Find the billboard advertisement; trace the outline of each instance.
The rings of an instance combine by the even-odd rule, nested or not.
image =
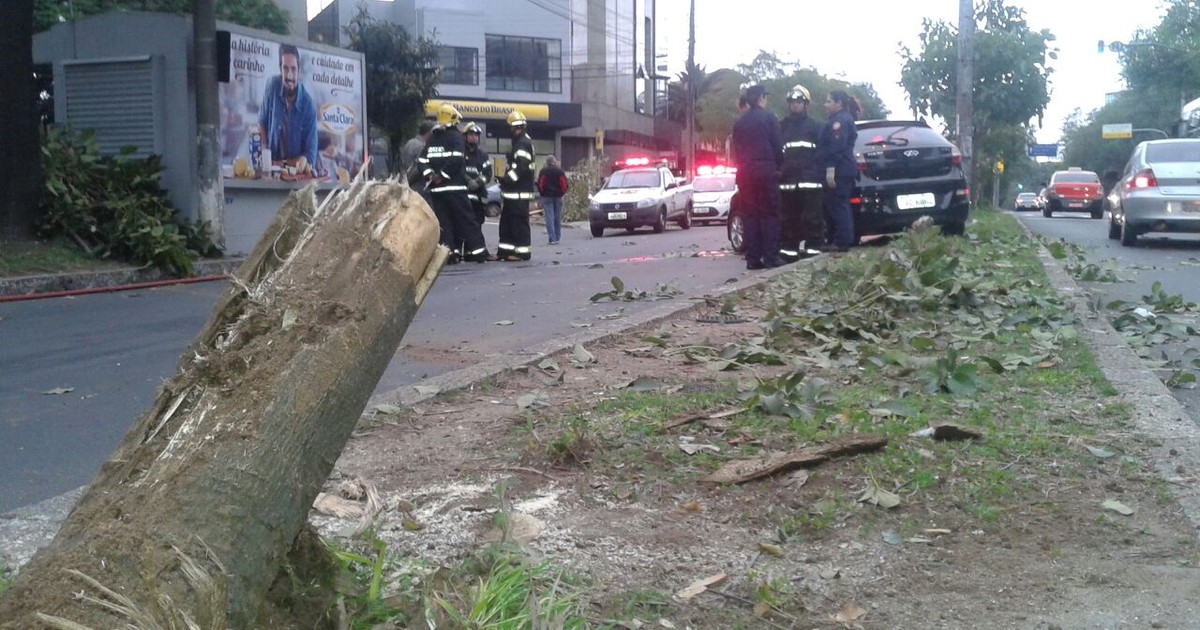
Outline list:
[[[250,180],[294,188],[315,181],[322,183],[348,183],[363,166],[366,143],[363,72],[359,58],[264,39],[234,32],[230,36],[230,58],[229,81],[220,85],[222,175],[228,184]]]

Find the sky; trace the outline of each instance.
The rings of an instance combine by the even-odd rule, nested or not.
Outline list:
[[[761,49],[775,53],[781,59],[812,67],[822,74],[854,82],[870,82],[894,117],[908,117],[907,99],[898,84],[902,62],[899,54],[901,41],[917,52],[923,18],[945,21],[957,27],[959,0],[809,0],[769,2],[765,0],[696,0],[696,61],[709,72],[750,62]],[[1051,97],[1041,128],[1034,131],[1039,143],[1058,142],[1064,120],[1078,107],[1085,114],[1103,106],[1106,94],[1124,89],[1116,53],[1096,51],[1097,40],[1126,41],[1138,29],[1151,28],[1159,22],[1165,10],[1162,0],[1121,0],[1119,20],[1100,18],[1099,0],[1007,0],[1007,4],[1025,9],[1027,22],[1033,30],[1049,29],[1057,38],[1058,58],[1051,61]],[[683,69],[687,54],[689,0],[659,0],[659,48],[666,50],[671,77]],[[310,18],[330,0],[307,0]],[[520,2],[529,0],[498,0],[502,2]]]
[[[922,18],[944,21],[957,28],[959,0],[876,0],[773,2],[745,0],[737,4],[722,0],[696,0],[696,63],[710,72],[750,62],[761,49],[776,53],[781,60],[795,61],[828,76],[872,84],[894,117],[909,116],[906,94],[898,85],[901,70],[900,41],[919,52]],[[1097,53],[1097,41],[1127,41],[1136,30],[1156,26],[1166,10],[1160,0],[1122,0],[1119,20],[1101,19],[1098,0],[1008,0],[1006,5],[1023,8],[1031,30],[1049,29],[1057,38],[1058,60],[1051,60],[1051,96],[1041,128],[1034,131],[1039,143],[1058,142],[1064,120],[1076,107],[1087,113],[1104,106],[1106,93],[1124,90],[1117,55],[1111,52]],[[660,12],[673,17],[668,21],[660,20],[660,38],[665,37],[671,76],[683,69],[687,56],[689,0],[660,0]],[[739,5],[751,9],[739,12]],[[788,6],[783,10],[769,8]]]

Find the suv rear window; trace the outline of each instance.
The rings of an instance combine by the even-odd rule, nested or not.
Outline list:
[[[1099,183],[1099,178],[1095,173],[1087,171],[1060,171],[1052,175],[1052,183]]]
[[[926,146],[946,144],[945,138],[928,126],[911,126],[875,127],[859,130],[857,140],[860,145],[880,147],[889,146],[903,146],[911,144]]]

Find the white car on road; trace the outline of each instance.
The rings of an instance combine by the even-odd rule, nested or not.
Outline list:
[[[710,167],[703,167],[698,168],[698,175],[693,181],[693,198],[692,221],[702,224],[713,222],[727,222],[732,198],[737,191],[735,176],[736,169],[722,166]]]

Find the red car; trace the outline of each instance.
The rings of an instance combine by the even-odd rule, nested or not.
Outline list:
[[[1076,166],[1066,170],[1053,173],[1045,193],[1046,203],[1042,210],[1043,216],[1049,218],[1055,212],[1070,211],[1089,212],[1092,219],[1100,219],[1103,215],[1103,201],[1104,197],[1100,180],[1095,172],[1082,170]]]

